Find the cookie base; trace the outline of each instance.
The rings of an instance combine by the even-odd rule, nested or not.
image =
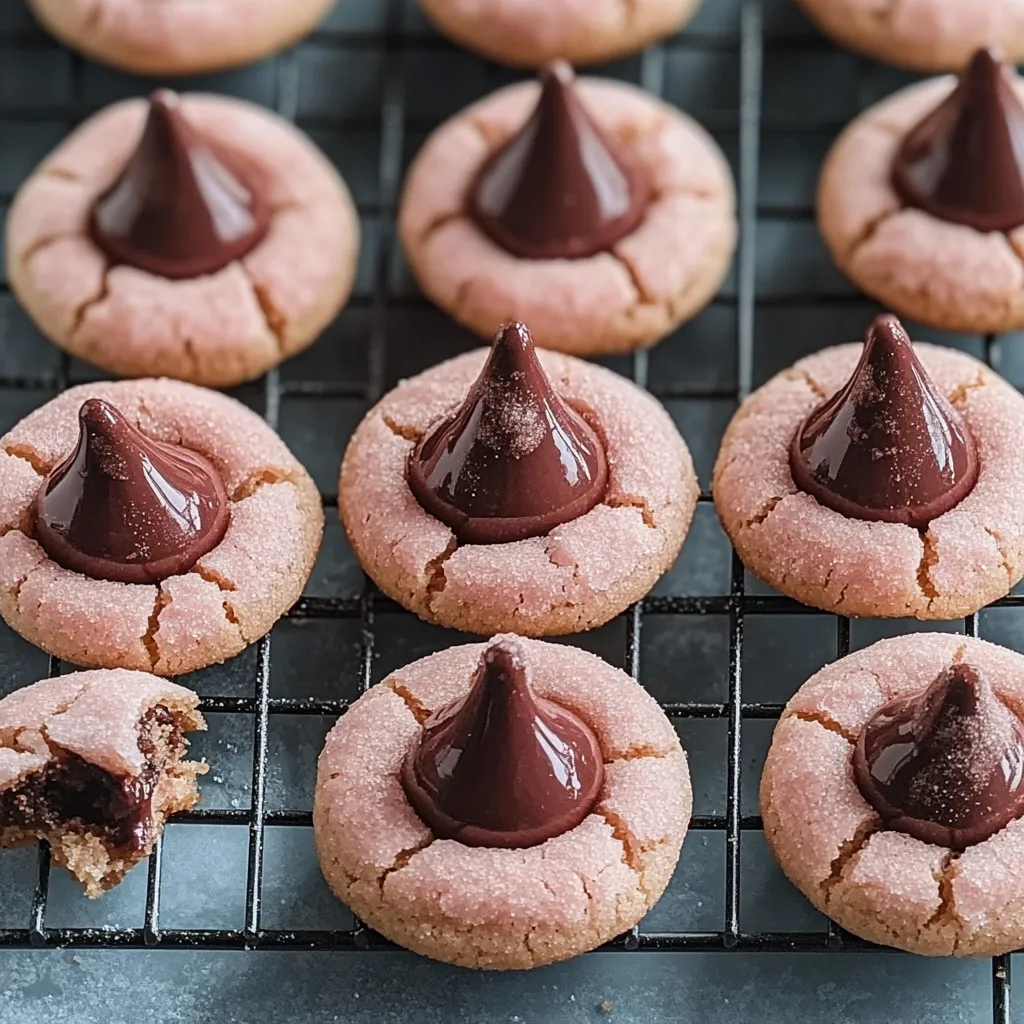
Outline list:
[[[400,669],[361,697],[331,731],[319,760],[313,817],[321,868],[333,892],[382,935],[421,954],[471,968],[524,969],[576,956],[631,928],[661,896],[674,870],[690,819],[692,796],[686,759],[671,724],[651,697],[629,677],[589,653],[566,646],[519,640],[524,647],[533,687],[539,695],[569,708],[595,732],[605,757],[605,782],[595,810],[575,829],[533,848],[514,850],[470,847],[434,837],[407,801],[399,777],[401,764],[426,715],[466,693],[485,644],[454,647]]]

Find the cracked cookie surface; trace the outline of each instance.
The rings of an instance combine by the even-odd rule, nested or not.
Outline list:
[[[677,31],[692,15],[701,0],[519,0],[419,0],[420,5],[440,31],[468,49],[474,50],[500,63],[533,68],[551,60],[562,58],[575,65],[604,61],[640,49],[648,43]]]
[[[1005,60],[1017,63],[1024,57],[1024,6],[1017,0],[989,0],[978,4],[970,0],[796,0],[821,30],[842,45],[890,64],[925,71],[950,71],[963,67],[978,48],[993,46],[1001,50]]]
[[[155,4],[146,0],[29,0],[29,5],[43,24],[58,38],[94,59],[126,70],[153,75],[177,75],[192,74],[251,63],[300,39],[323,18],[335,0],[298,0],[289,4],[274,0],[167,0]]]
[[[581,259],[525,259],[514,256],[489,239],[468,214],[466,196],[480,165],[521,127],[537,100],[538,82],[527,82],[505,88],[463,110],[436,130],[420,150],[406,178],[399,215],[399,230],[408,262],[425,294],[467,327],[488,338],[502,321],[521,320],[529,324],[538,346],[583,355],[620,353],[651,345],[703,308],[718,290],[731,262],[736,236],[733,184],[727,163],[712,138],[688,116],[631,85],[585,77],[577,82],[579,95],[593,119],[613,137],[617,137],[649,172],[654,194],[640,226],[606,251]]]
[[[577,828],[526,850],[482,848],[435,838],[407,801],[399,776],[401,765],[426,715],[467,693],[485,644],[458,645],[400,669],[358,699],[331,731],[319,760],[313,818],[321,869],[335,894],[381,934],[419,953],[464,966],[494,969],[523,969],[568,958],[595,947],[634,925],[661,896],[674,870],[690,819],[692,796],[686,758],[671,724],[654,701],[634,680],[586,651],[538,641],[522,641],[536,694],[570,709],[596,733],[605,761],[605,781],[595,809]]]
[[[0,613],[12,628],[50,654],[85,667],[140,669],[168,677],[226,660],[266,633],[300,595],[318,552],[324,524],[319,495],[307,473],[265,421],[233,399],[182,382],[163,380],[90,383],[70,389],[26,417],[0,440]],[[224,538],[189,571],[154,584],[126,584],[88,578],[52,562],[33,537],[32,504],[43,477],[73,449],[78,439],[78,410],[86,398],[101,398],[118,407],[132,424],[151,438],[180,444],[207,457],[221,473],[230,502],[230,520]]]
[[[415,444],[431,426],[458,406],[486,360],[487,350],[477,350],[452,359],[400,384],[371,409],[353,435],[342,463],[339,486],[339,513],[351,545],[363,567],[384,593],[429,622],[480,634],[511,630],[533,636],[569,633],[599,626],[645,595],[677,557],[692,518],[699,490],[690,454],[667,412],[655,399],[618,374],[567,356],[539,350],[537,354],[554,389],[593,427],[605,446],[610,481],[603,501],[591,511],[540,536],[505,544],[459,544],[452,530],[421,507],[406,482],[406,464]]]
[[[839,390],[849,378],[863,350],[861,344],[838,345],[805,358],[770,380],[744,402],[726,430],[714,469],[713,490],[718,517],[748,570],[781,592],[813,607],[853,616],[947,619],[962,617],[1007,594],[1024,574],[1024,453],[1019,442],[1024,428],[1024,397],[983,364],[964,353],[918,342],[914,349],[937,386],[961,415],[978,449],[979,477],[975,487],[960,503],[920,531],[907,525],[851,519],[822,505],[795,485],[789,465],[789,443],[804,418],[824,399]]]
[[[104,109],[83,123],[43,161],[15,196],[6,226],[6,260],[11,287],[39,329],[65,351],[121,376],[170,376],[214,387],[230,386],[258,376],[311,344],[347,301],[354,281],[359,245],[359,225],[347,187],[327,160],[301,132],[271,112],[242,100],[188,93],[180,99],[186,119],[251,165],[262,184],[272,213],[267,236],[244,257],[209,275],[173,281],[127,265],[113,265],[88,235],[88,219],[93,202],[118,175],[140,135],[147,108],[144,100],[128,100]]]
[[[786,875],[819,910],[853,933],[871,941],[929,955],[997,955],[1024,944],[1024,881],[1016,866],[1024,850],[1024,820],[1017,819],[986,840],[958,853],[885,828],[872,807],[864,799],[854,779],[853,750],[859,731],[881,706],[895,697],[922,691],[943,671],[958,661],[974,665],[989,678],[997,695],[1019,716],[1024,710],[1024,657],[994,644],[954,634],[922,633],[884,640],[833,663],[812,676],[789,701],[774,734],[761,779],[761,807],[766,838]]]
[[[818,190],[817,211],[819,227],[836,264],[859,288],[899,314],[946,330],[997,333],[1024,327],[1024,225],[1009,232],[982,232],[964,225],[947,222],[904,204],[891,183],[892,162],[905,134],[952,91],[956,80],[951,76],[921,82],[899,92],[863,113],[844,130],[832,147],[823,166]],[[1014,86],[1024,100],[1024,82]]]

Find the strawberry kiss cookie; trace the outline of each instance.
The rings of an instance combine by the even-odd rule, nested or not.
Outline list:
[[[1003,68],[990,51],[980,50],[960,76],[925,81],[898,92],[863,113],[845,129],[828,154],[821,174],[817,203],[819,227],[837,265],[862,290],[898,314],[947,330],[981,333],[1013,331],[1024,327],[1024,151],[1017,142],[1024,132],[1024,86],[1012,68]]]
[[[806,682],[789,702],[775,731],[761,781],[761,805],[766,838],[785,873],[816,907],[852,933],[872,941],[927,955],[997,955],[1024,945],[1024,880],[1018,868],[1024,849],[1024,656],[983,641],[950,634],[921,633],[885,640],[827,666]]]
[[[699,490],[689,452],[664,408],[652,397],[618,374],[570,357],[535,350],[527,326],[515,322],[500,329],[490,352],[476,350],[441,364],[401,384],[372,408],[354,433],[341,466],[338,509],[352,548],[366,571],[383,592],[429,622],[482,634],[512,630],[528,635],[564,634],[602,625],[644,595],[676,559],[692,518]]]
[[[325,15],[335,0],[170,0],[29,0],[29,5],[45,27],[66,44],[96,60],[133,72],[151,75],[178,75],[195,74],[254,62],[275,51],[285,48],[311,31]]]
[[[963,617],[1007,594],[1024,573],[1024,398],[983,364],[960,352],[924,344],[913,345],[895,316],[881,316],[871,325],[865,344],[836,346],[804,358],[766,383],[742,404],[725,433],[713,473],[714,500],[723,526],[748,569],[776,589],[814,607],[853,616],[947,619]]]
[[[7,267],[13,291],[41,331],[67,352],[121,376],[170,376],[214,387],[230,386],[255,377],[311,344],[346,302],[353,284],[359,243],[358,222],[347,188],[328,162],[303,134],[271,112],[239,100],[207,95],[178,96],[161,90],[148,101],[132,100],[113,105],[90,118],[65,140],[21,187],[11,207],[6,227]]]
[[[686,758],[669,720],[645,690],[621,671],[580,649],[505,635],[486,643],[451,648],[402,668],[363,695],[331,730],[319,760],[313,816],[316,845],[322,870],[333,891],[376,931],[410,949],[440,960],[478,969],[522,969],[566,959],[595,947],[634,926],[661,896],[674,870],[690,820],[692,795]]]
[[[0,700],[0,848],[47,840],[55,862],[66,867],[83,884],[87,895],[94,898],[120,881],[124,874],[151,852],[169,814],[191,808],[199,800],[195,777],[208,769],[205,764],[184,760],[188,745],[183,733],[205,728],[196,693],[146,673],[120,670],[102,670],[70,673],[25,687]]]
[[[715,295],[730,265],[736,237],[733,188],[729,168],[714,141],[688,116],[631,85],[597,79],[574,80],[568,64],[557,63],[542,70],[540,80],[508,87],[470,106],[437,129],[418,154],[407,177],[399,215],[399,229],[408,262],[425,294],[467,327],[486,337],[497,323],[517,318],[530,324],[539,346],[581,355],[620,353],[652,345],[699,311]]]
[[[607,61],[642,48],[652,41],[672,34],[691,18],[700,0],[572,0],[420,0],[420,5],[439,30],[465,48],[476,51],[499,63],[528,67],[535,67],[559,57],[574,65]]]
[[[319,548],[324,520],[319,495],[309,476],[264,421],[232,398],[168,379],[129,382],[89,384],[70,389],[28,416],[0,439],[0,613],[12,628],[50,654],[85,667],[143,669],[161,675],[177,675],[226,660],[266,633],[301,594]]]

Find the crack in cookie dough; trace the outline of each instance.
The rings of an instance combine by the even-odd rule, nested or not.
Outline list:
[[[249,474],[229,495],[229,499],[232,504],[236,504],[250,497],[263,487],[268,485],[287,484],[297,488],[298,471],[293,469],[283,470],[277,467],[262,467]]]
[[[251,272],[244,261],[240,261],[239,265],[253,292],[254,298],[263,316],[267,330],[274,339],[280,359],[286,358],[288,349],[285,338],[287,327],[287,319],[274,304],[270,294],[270,289],[264,284],[258,281]],[[273,213],[278,214],[280,210],[275,209]]]
[[[641,496],[619,494],[614,496],[608,495],[603,503],[612,508],[629,507],[635,508],[640,511],[645,525],[651,529],[657,529],[657,525],[653,511],[647,501]],[[667,504],[664,508],[670,507]]]
[[[987,525],[983,525],[983,529],[992,539],[995,544],[1000,556],[1002,566],[1007,576],[1007,582],[1008,588],[1012,589],[1015,583],[1013,566],[1007,554],[1007,551],[999,536],[997,531]]]
[[[823,401],[828,397],[828,393],[825,388],[821,385],[805,367],[797,366],[793,366],[785,373],[788,379],[803,381],[819,401]]]
[[[959,410],[965,405],[971,392],[985,387],[988,382],[986,371],[980,368],[974,376],[966,381],[959,383],[947,397],[949,403]]]
[[[45,477],[50,470],[43,458],[28,445],[9,443],[2,448],[3,452],[8,455],[28,463],[38,476]]]
[[[856,858],[864,848],[871,837],[877,833],[884,830],[880,818],[874,817],[860,824],[852,837],[843,841],[836,856],[831,863],[829,876],[818,883],[824,903],[827,907],[833,889],[843,878],[845,872],[853,866]]]
[[[922,553],[917,572],[917,583],[922,593],[928,600],[928,607],[929,611],[934,601],[939,598],[940,594],[931,577],[931,572],[938,563],[939,558],[936,546],[936,538],[930,530],[919,530],[919,534],[922,542]]]
[[[416,720],[418,724],[422,725],[431,712],[422,702],[418,700],[408,687],[402,684],[400,680],[392,677],[384,681],[384,685],[388,687],[404,701]]]
[[[857,736],[826,712],[820,709],[800,709],[791,713],[792,717],[809,722],[815,722],[827,730],[840,736],[853,746],[856,742]]]
[[[445,569],[445,565],[458,548],[458,540],[453,536],[442,553],[426,562],[425,571],[427,578],[425,594],[428,608],[432,605],[435,597],[444,591],[448,582]]]
[[[414,857],[426,850],[437,841],[437,837],[432,834],[421,842],[413,846],[403,849],[396,854],[391,865],[383,870],[377,878],[377,883],[382,895],[386,880],[392,875],[406,867]]]
[[[400,424],[386,412],[381,412],[381,417],[383,422],[392,433],[398,437],[416,443],[420,441],[424,435],[425,430],[414,425],[408,424]]]
[[[112,268],[108,263],[102,273],[99,292],[91,298],[87,298],[74,309],[71,325],[67,332],[68,338],[73,339],[78,335],[82,328],[86,318],[92,309],[105,301],[109,296],[109,279]]]
[[[900,205],[893,209],[888,209],[870,218],[865,223],[848,244],[845,252],[840,254],[844,264],[848,265],[854,261],[861,250],[871,241],[886,222],[905,210],[904,206]]]
[[[237,587],[235,583],[208,566],[201,566],[197,564],[190,572],[215,585],[222,591],[228,592],[237,591]]]
[[[744,520],[743,527],[748,529],[752,526],[762,524],[767,520],[770,515],[786,497],[795,492],[790,492],[787,494],[779,496],[774,496],[767,500],[756,513]]]
[[[171,602],[171,596],[161,587],[157,589],[153,610],[149,617],[146,633],[142,636],[141,640],[149,656],[151,665],[154,670],[160,659],[160,654],[155,637],[159,629],[159,615]]]

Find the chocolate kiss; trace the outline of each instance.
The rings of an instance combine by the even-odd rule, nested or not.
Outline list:
[[[80,435],[76,449],[50,472],[36,496],[36,538],[51,558],[63,567],[93,578],[128,583],[152,583],[189,570],[196,561],[219,543],[227,527],[229,516],[227,496],[219,473],[204,457],[180,446],[151,439],[132,426],[118,409],[100,399],[88,399],[79,411]]]
[[[573,71],[561,60],[545,67],[539,75],[542,86],[537,105],[523,129],[484,163],[471,190],[471,212],[481,228],[500,246],[517,256],[533,259],[580,258],[605,250],[637,228],[646,211],[650,191],[647,176],[618,143],[604,133],[590,117],[575,91]]]
[[[502,543],[545,534],[554,527],[585,514],[602,500],[607,482],[607,465],[602,445],[589,425],[554,392],[539,362],[528,328],[517,321],[498,330],[489,359],[459,409],[428,432],[410,455],[407,477],[411,490],[426,511],[452,528],[460,540],[471,543]]]
[[[959,503],[972,489],[979,473],[975,445],[957,412],[937,390],[915,353],[906,332],[894,316],[878,316],[869,329],[860,360],[848,384],[814,410],[795,433],[790,450],[790,467],[797,486],[826,506],[850,518],[901,523],[920,529]]]
[[[94,241],[116,263],[125,264],[171,279],[191,278],[216,271],[249,252],[264,237],[269,225],[269,212],[263,199],[244,178],[236,158],[215,148],[183,117],[177,95],[162,89],[151,94],[148,117],[140,141],[120,176],[93,206],[90,228]]]
[[[895,699],[879,709],[860,732],[854,754],[855,779],[866,800],[879,812],[888,827],[931,843],[959,850],[987,839],[1024,812],[1024,727],[1016,715],[997,698],[988,682],[972,667],[959,663],[942,672],[923,694]]]
[[[1015,76],[1009,77],[990,50],[978,50],[951,94],[906,135],[893,164],[893,184],[905,202],[947,221],[967,225],[982,231],[1008,231],[1024,223],[1024,108],[1014,86]]]
[[[493,640],[483,654],[468,694],[430,716],[402,765],[402,783],[411,805],[438,837],[458,840],[466,845],[514,848],[534,846],[575,827],[590,813],[603,784],[603,757],[594,733],[570,711],[535,695],[528,680],[523,648],[516,637]]]

